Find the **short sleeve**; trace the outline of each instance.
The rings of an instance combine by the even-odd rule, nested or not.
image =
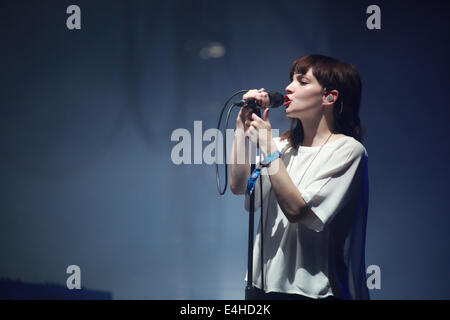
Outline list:
[[[345,204],[358,184],[355,180],[360,177],[357,173],[359,167],[366,152],[362,145],[353,145],[353,148],[344,148],[335,150],[333,155],[322,166],[318,172],[304,188],[298,188],[304,200],[313,213],[309,212],[299,222],[311,229],[317,232],[323,231],[324,227],[328,224]]]

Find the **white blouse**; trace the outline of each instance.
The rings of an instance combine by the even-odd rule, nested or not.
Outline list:
[[[278,148],[283,154],[282,159],[292,180],[299,190],[304,200],[314,214],[302,218],[299,222],[290,223],[279,206],[266,169],[262,170],[260,178],[263,182],[264,266],[264,291],[269,292],[294,293],[314,298],[322,298],[332,295],[344,299],[370,299],[366,283],[365,256],[365,239],[369,194],[368,169],[368,154],[363,145],[352,137],[346,136],[325,144],[319,153],[320,146],[310,147],[300,146],[297,152],[288,145],[288,141],[274,138]],[[253,261],[253,285],[261,289],[260,249],[261,245],[261,224],[259,224],[254,244]],[[255,186],[255,215],[260,207],[260,183],[258,180]],[[249,210],[249,196],[245,194],[245,210]]]

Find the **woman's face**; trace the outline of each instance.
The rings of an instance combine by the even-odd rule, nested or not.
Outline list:
[[[321,108],[323,101],[323,89],[322,87],[312,73],[311,67],[305,75],[295,73],[291,82],[285,89],[286,92],[285,99],[286,116],[293,118],[300,118],[302,114],[304,117],[308,112],[308,110],[315,112]]]

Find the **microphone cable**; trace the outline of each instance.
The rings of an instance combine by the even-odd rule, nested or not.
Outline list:
[[[226,139],[226,131],[228,127],[228,123],[231,112],[234,107],[240,107],[234,104],[228,109],[225,125],[224,131],[223,148],[224,151],[223,155],[225,159],[225,185],[223,191],[221,191],[220,184],[220,180],[218,166],[218,136],[216,137],[215,146],[216,144],[215,154],[216,162],[215,160],[216,174],[216,178],[218,191],[220,195],[224,195],[226,191],[227,187],[228,179],[228,165],[226,160],[227,156]],[[263,190],[262,175],[259,180],[260,184],[260,216],[261,238],[261,253],[260,257],[261,279],[262,289],[264,292],[264,253],[263,248],[264,229],[263,216]],[[217,133],[220,132],[220,126],[223,114],[227,106],[233,97],[239,94],[249,91],[250,90],[240,90],[235,93],[227,100],[222,109],[219,118],[217,128]],[[253,233],[252,237],[255,235]],[[249,257],[252,259],[254,257]],[[259,149],[259,142],[258,147]]]
[[[223,155],[225,159],[225,185],[223,191],[221,191],[220,184],[220,180],[218,166],[218,135],[215,140],[216,144],[215,154],[216,162],[215,160],[216,174],[216,179],[217,183],[218,191],[220,195],[224,195],[226,191],[228,180],[228,168],[226,159],[227,155],[226,140],[226,130],[228,127],[228,123],[231,111],[235,107],[239,107],[233,104],[228,110],[226,120],[224,132],[225,132],[223,142],[223,148],[224,152]],[[233,94],[226,102],[221,111],[218,122],[217,129],[217,133],[220,132],[220,126],[223,114],[227,106],[232,98],[239,94],[246,92],[250,90],[240,90]]]

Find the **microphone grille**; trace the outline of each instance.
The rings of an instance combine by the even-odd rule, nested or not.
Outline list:
[[[269,94],[270,101],[269,108],[276,108],[284,104],[284,95],[278,92],[274,91],[270,91]]]

